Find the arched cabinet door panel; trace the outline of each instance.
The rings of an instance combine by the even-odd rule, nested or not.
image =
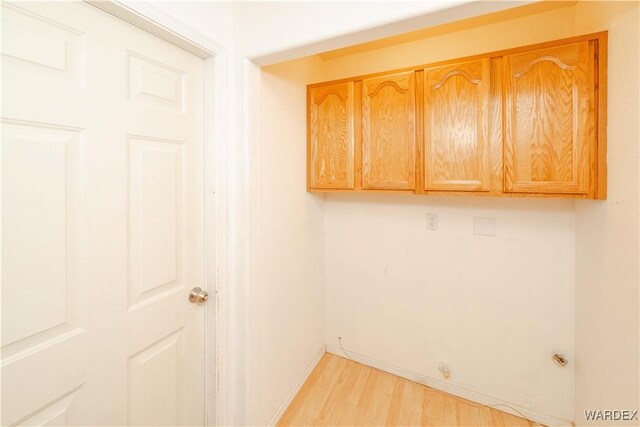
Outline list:
[[[589,192],[590,150],[595,144],[594,85],[594,57],[586,41],[552,48],[505,56],[504,60],[505,140],[505,191],[525,193],[554,193],[585,194]]]
[[[424,118],[424,181],[426,190],[449,191],[490,191],[491,159],[489,138],[490,62],[487,58],[479,60],[433,68],[424,70],[424,97],[425,101]]]
[[[415,72],[409,72],[362,80],[362,189],[397,190],[415,190],[416,112],[415,85]]]
[[[354,183],[354,82],[347,82],[310,88],[308,96],[309,155],[308,176],[309,187],[313,189],[354,189]]]

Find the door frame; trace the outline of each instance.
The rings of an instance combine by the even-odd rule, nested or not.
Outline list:
[[[232,99],[230,95],[231,57],[228,49],[155,7],[147,1],[131,2],[120,0],[83,0],[88,3],[161,38],[203,59],[205,64],[204,101],[205,186],[206,286],[209,293],[214,289],[214,296],[206,306],[205,335],[206,344],[205,420],[207,426],[227,425],[229,418],[229,373],[228,268],[229,241],[228,236],[228,158],[226,144],[232,134],[230,128]]]

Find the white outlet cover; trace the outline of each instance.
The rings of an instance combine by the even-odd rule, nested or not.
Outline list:
[[[438,229],[438,214],[432,213],[427,213],[426,216],[426,229],[430,231],[437,231]]]
[[[496,222],[495,218],[479,217],[474,217],[474,222],[473,227],[474,235],[483,236],[495,237],[495,228]]]

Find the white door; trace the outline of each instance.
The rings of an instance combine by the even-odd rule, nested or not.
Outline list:
[[[2,425],[203,425],[205,421],[205,308],[189,302],[188,295],[193,286],[205,288],[203,104],[204,61],[85,2],[3,3],[2,10],[2,414]]]

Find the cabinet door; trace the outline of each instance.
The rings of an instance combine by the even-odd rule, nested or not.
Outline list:
[[[489,83],[490,65],[488,58],[480,60],[425,70],[425,148],[424,152],[425,178],[425,189],[430,190],[457,191],[489,191],[491,166],[490,161],[490,146],[488,138],[490,89]]]
[[[574,194],[587,193],[589,188],[589,152],[591,145],[595,144],[594,121],[594,61],[587,41],[542,50],[505,56],[504,62],[505,130],[505,191],[528,193],[569,193]]]
[[[313,189],[353,189],[354,185],[353,137],[354,113],[354,82],[345,83],[328,85],[309,89],[308,101],[309,123],[309,147],[308,171],[309,187]]]
[[[416,127],[415,72],[409,72],[362,80],[362,187],[366,189],[415,190],[415,153]]]

